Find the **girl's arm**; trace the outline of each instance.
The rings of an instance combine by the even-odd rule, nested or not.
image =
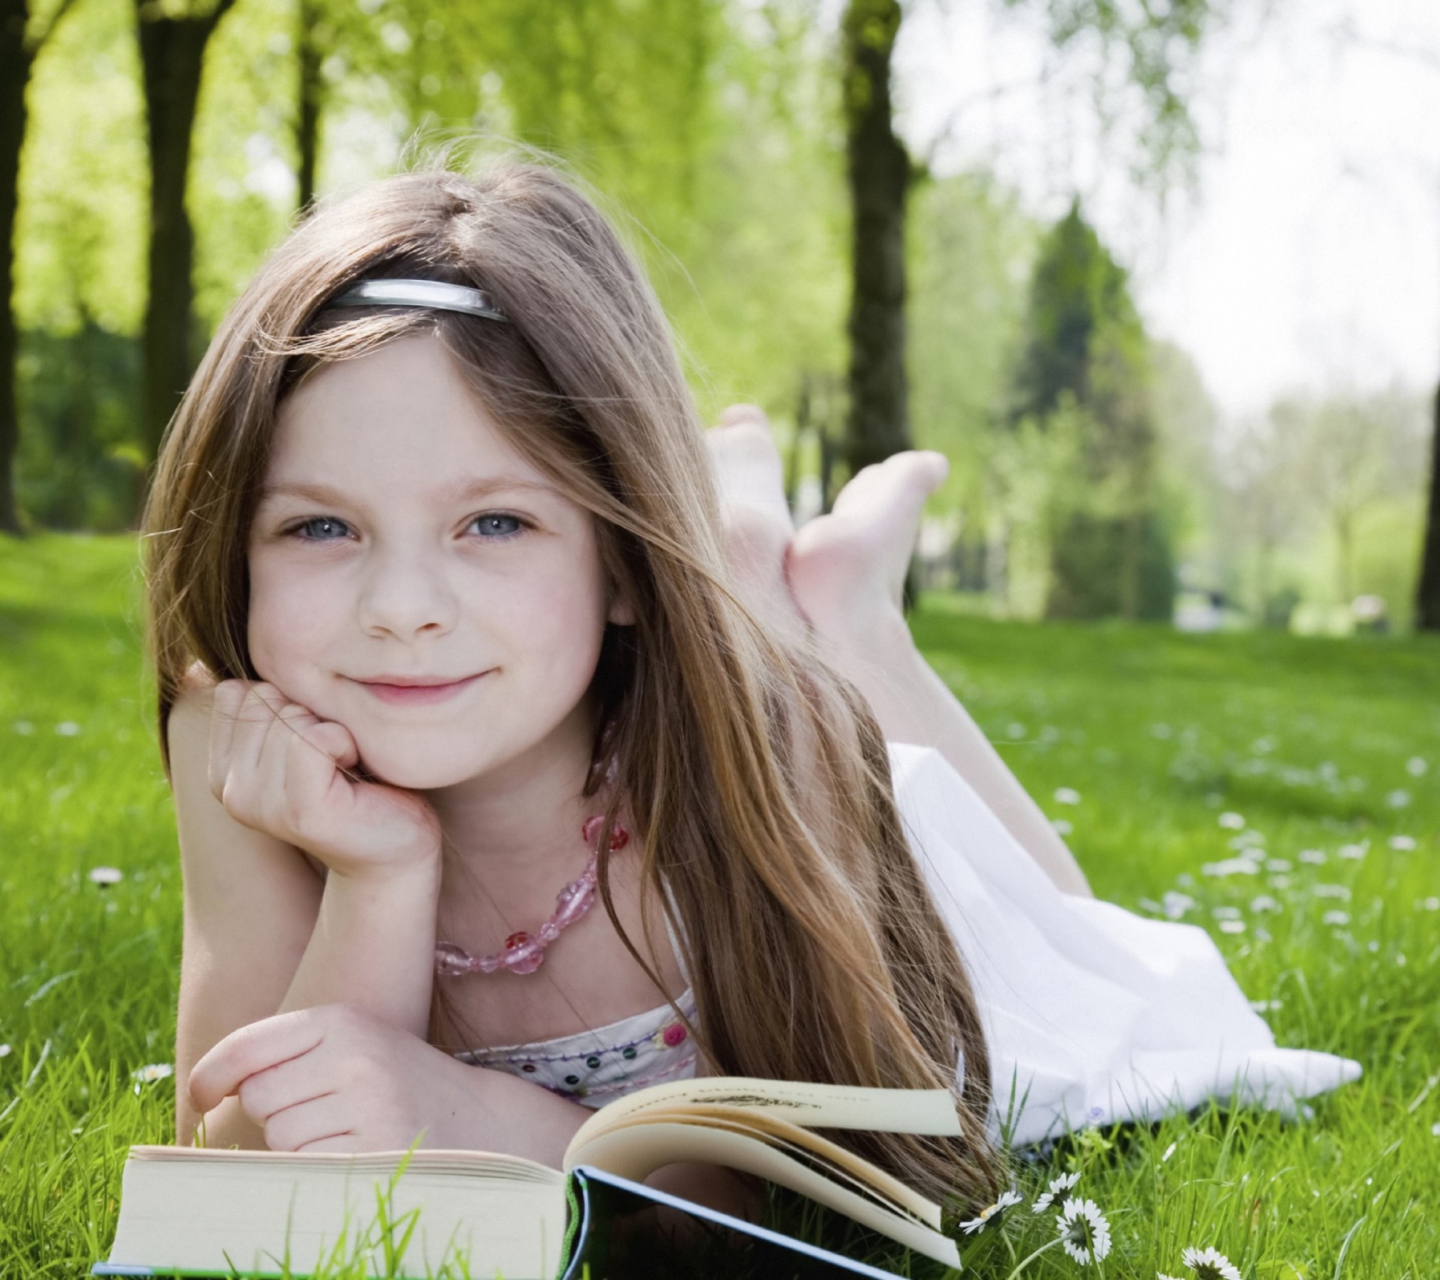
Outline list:
[[[210,792],[206,779],[211,711],[210,692],[197,684],[188,687],[172,712],[167,729],[184,881],[184,928],[175,1061],[177,1142],[190,1143],[201,1118],[189,1101],[188,1080],[195,1063],[231,1031],[275,1014],[285,999],[315,927],[325,885],[295,849],[233,821]],[[263,1134],[245,1118],[232,1097],[206,1118],[206,1138],[208,1145],[264,1148]]]
[[[256,724],[254,717],[270,715],[266,707],[222,708],[220,713],[252,718],[228,736],[216,727],[215,693],[197,683],[189,687],[170,717],[169,736],[185,886],[184,942],[177,1038],[177,1126],[179,1141],[189,1141],[200,1118],[189,1102],[188,1075],[198,1059],[232,1031],[278,1013],[328,1004],[346,1005],[423,1039],[428,1019],[439,859],[418,857],[347,865],[322,879],[295,846],[235,819],[213,793],[215,759],[240,778],[230,780],[227,802],[254,808],[256,797],[243,795],[245,773],[258,773],[266,794],[281,790],[264,772],[264,747],[256,754],[254,737],[272,730],[280,739],[269,744],[271,758],[289,742],[301,757],[320,754],[302,743],[292,726]],[[205,1118],[209,1145],[264,1146],[263,1135],[231,1097]]]

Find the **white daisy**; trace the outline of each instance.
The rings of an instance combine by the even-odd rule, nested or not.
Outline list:
[[[119,883],[123,878],[123,872],[117,868],[106,866],[98,866],[91,869],[87,874],[87,878],[93,883],[103,888]]]
[[[174,1073],[173,1065],[166,1063],[157,1063],[143,1066],[132,1072],[132,1078],[139,1083],[151,1083],[172,1077]]]
[[[1063,1174],[1050,1181],[1045,1192],[1039,1196],[1032,1207],[1032,1211],[1037,1214],[1041,1213],[1052,1207],[1063,1208],[1070,1198],[1069,1192],[1077,1185],[1080,1176],[1078,1171]]]
[[[1060,787],[1054,791],[1054,799],[1057,803],[1069,805],[1079,805],[1082,798],[1077,790],[1067,787]]]
[[[1076,1262],[1086,1266],[1094,1258],[1097,1262],[1109,1254],[1111,1241],[1108,1222],[1094,1201],[1082,1197],[1067,1200],[1057,1222],[1057,1229],[1065,1252]]]
[[[1184,1250],[1182,1254],[1182,1263],[1196,1272],[1196,1280],[1242,1280],[1241,1273],[1229,1260],[1226,1256],[1213,1247],[1209,1247],[1202,1251],[1192,1247]]]
[[[1245,828],[1246,824],[1244,817],[1238,813],[1227,811],[1220,815],[1218,821],[1222,828],[1230,830],[1241,830]]]
[[[999,1195],[996,1202],[983,1209],[977,1217],[961,1224],[961,1230],[968,1234],[973,1234],[987,1227],[998,1226],[1007,1210],[1021,1202],[1022,1197],[1015,1190],[1007,1190]]]

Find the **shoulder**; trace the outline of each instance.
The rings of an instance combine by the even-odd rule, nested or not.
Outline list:
[[[176,762],[185,757],[186,749],[207,743],[214,702],[215,678],[203,664],[197,661],[186,670],[178,695],[170,710],[165,727],[172,760]]]

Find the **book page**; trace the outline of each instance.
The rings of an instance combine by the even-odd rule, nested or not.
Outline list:
[[[830,1140],[776,1116],[747,1109],[690,1103],[631,1115],[603,1132],[612,1136],[655,1123],[673,1123],[709,1125],[791,1149],[833,1167],[833,1175],[858,1184],[864,1192],[887,1203],[897,1212],[906,1214],[938,1231],[941,1217],[939,1206],[864,1158]],[[575,1164],[591,1163],[586,1154],[597,1133],[575,1151]]]
[[[124,1168],[121,1214],[109,1262],[171,1272],[226,1274],[279,1275],[287,1258],[292,1274],[309,1274],[338,1247],[340,1259],[371,1255],[376,1244],[377,1192],[383,1195],[406,1153],[308,1154],[170,1148],[138,1148]],[[519,1280],[550,1280],[560,1265],[566,1215],[563,1175],[533,1162],[483,1153],[415,1151],[389,1197],[388,1216],[393,1223],[418,1210],[418,1222],[398,1275],[423,1278],[461,1251],[468,1257],[470,1275],[503,1275]],[[369,1247],[358,1247],[369,1229]]]
[[[811,1128],[847,1129],[957,1137],[962,1133],[953,1095],[946,1090],[881,1089],[740,1077],[706,1077],[653,1086],[610,1102],[594,1114],[574,1136],[578,1143],[584,1135],[608,1128],[622,1119],[653,1108],[688,1102],[707,1103],[776,1114],[796,1124]]]
[[[581,1162],[639,1183],[663,1165],[688,1161],[711,1163],[753,1174],[807,1196],[924,1255],[958,1269],[960,1264],[956,1244],[944,1235],[844,1187],[753,1136],[703,1124],[660,1122],[633,1124],[586,1140]]]

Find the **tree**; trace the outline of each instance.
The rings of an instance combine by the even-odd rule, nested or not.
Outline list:
[[[318,0],[297,0],[296,60],[297,80],[296,137],[297,150],[298,208],[304,212],[313,202],[316,192],[323,85],[322,74],[324,30]]]
[[[850,405],[846,429],[845,459],[851,474],[910,446],[905,365],[905,228],[911,161],[893,129],[890,79],[892,55],[902,16],[899,0],[851,0],[843,17],[843,98],[846,128],[846,160],[852,212],[852,302],[848,320]]]
[[[851,404],[845,450],[852,470],[909,446],[905,374],[905,279],[904,252],[907,195],[915,167],[894,132],[890,81],[892,56],[904,13],[900,0],[848,0],[841,27],[841,71],[847,143],[847,172],[852,220],[852,295],[849,323]],[[1061,50],[1093,42],[1102,54],[1095,72],[1098,90],[1116,81],[1115,62],[1123,64],[1123,82],[1142,97],[1145,123],[1140,137],[1151,175],[1166,175],[1194,146],[1193,128],[1180,86],[1185,69],[1222,5],[1216,0],[1171,0],[1164,4],[1120,5],[1111,0],[1004,0],[1008,6],[1041,5],[1048,16],[1051,41]]]
[[[1173,563],[1161,510],[1157,429],[1151,395],[1148,340],[1129,292],[1127,276],[1083,217],[1078,200],[1042,241],[1032,280],[1025,332],[1013,384],[1012,429],[1023,421],[1068,432],[1079,472],[1052,515],[1056,526],[1050,547],[1051,577],[1047,614],[1058,617],[1169,618],[1174,587]]]
[[[1421,566],[1415,598],[1415,625],[1418,630],[1440,632],[1440,384],[1438,384],[1432,403],[1432,421],[1426,513],[1422,543]]]
[[[30,0],[0,0],[0,303],[0,420],[0,533],[19,534],[20,525],[14,485],[14,461],[19,439],[19,411],[16,380],[18,328],[13,305],[15,270],[15,229],[19,200],[19,169],[27,122],[26,94],[35,58],[71,5],[72,0],[61,0],[44,19],[33,13]]]
[[[208,41],[235,0],[212,0],[208,6],[187,9],[150,0],[136,0],[136,20],[146,104],[151,177],[147,299],[142,342],[142,437],[148,457],[153,458],[194,366],[193,279],[194,235],[186,204],[192,136]]]

